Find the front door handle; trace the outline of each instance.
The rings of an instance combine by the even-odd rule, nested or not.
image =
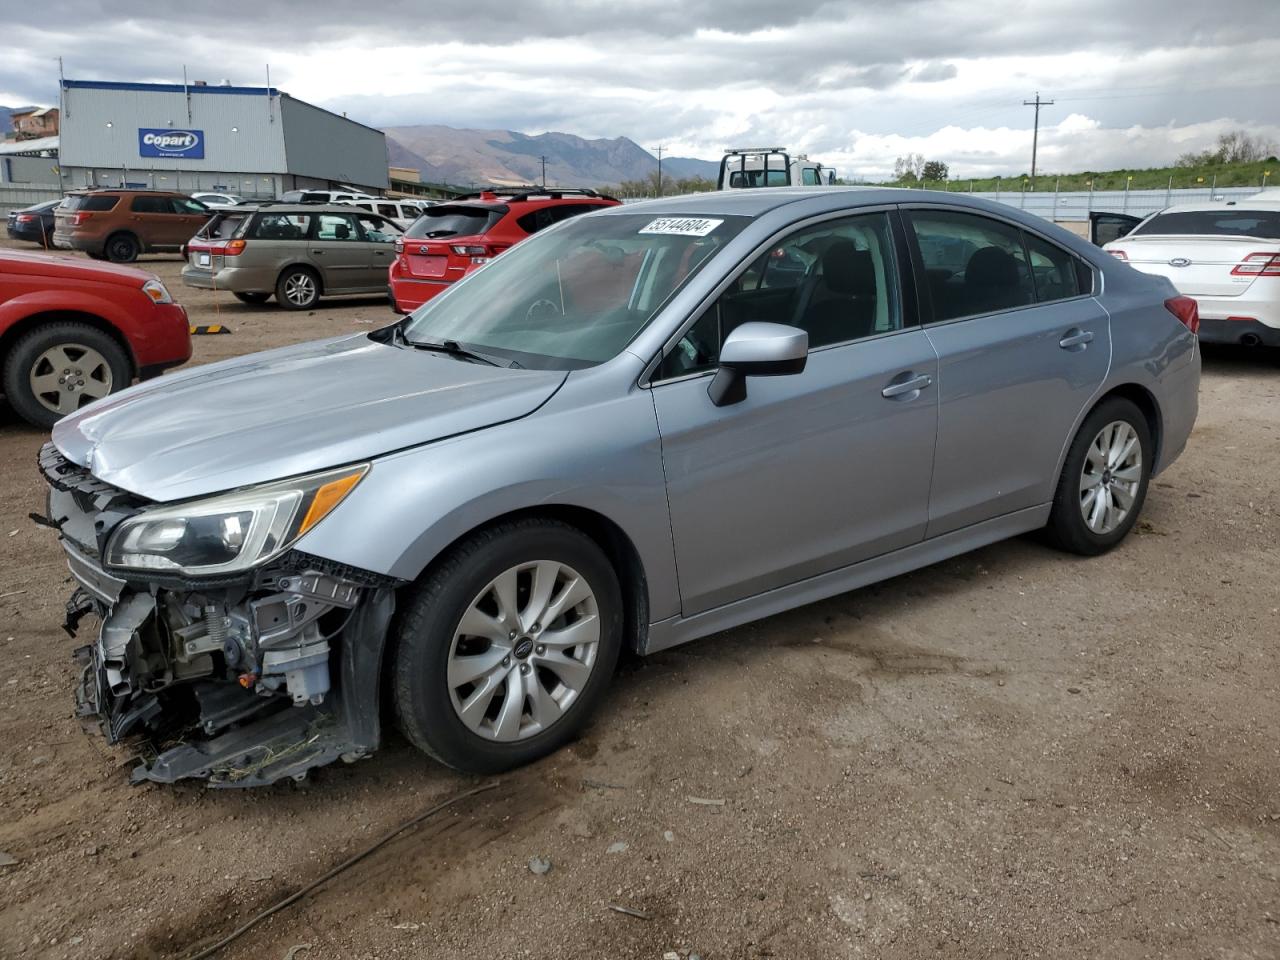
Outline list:
[[[1059,342],[1059,346],[1063,349],[1069,350],[1078,347],[1083,348],[1094,339],[1094,334],[1090,331],[1083,331],[1076,328],[1072,328],[1065,333],[1063,337]]]
[[[928,375],[914,375],[910,373],[899,375],[909,378],[904,380],[897,379],[882,389],[882,396],[889,399],[899,398],[910,399],[920,391],[932,384],[932,377]]]

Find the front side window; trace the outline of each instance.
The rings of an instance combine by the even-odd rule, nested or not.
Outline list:
[[[528,368],[571,369],[603,362],[615,356],[649,323],[666,302],[749,222],[746,217],[656,216],[650,213],[577,218],[550,232],[525,240],[416,310],[403,329],[410,343],[454,341],[483,352],[507,357]]]
[[[959,212],[913,210],[910,217],[919,247],[933,306],[933,320],[940,321],[1010,309],[1034,303],[1036,298],[1034,282],[1027,264],[1020,230],[1012,225],[984,217]]]
[[[808,332],[810,349],[856,340],[901,329],[903,320],[891,230],[886,213],[876,213],[833,220],[803,229],[770,248],[749,265],[664,358],[658,378],[668,378],[715,368],[720,346],[731,331],[745,322],[760,321],[788,324]]]
[[[349,215],[329,214],[319,214],[317,218],[317,224],[315,239],[322,241],[356,241],[360,239],[354,216]]]

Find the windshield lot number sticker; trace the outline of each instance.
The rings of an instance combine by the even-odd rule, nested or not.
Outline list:
[[[704,237],[708,235],[718,226],[723,223],[722,219],[671,217],[665,217],[656,219],[640,230],[640,234],[674,235],[698,237]]]

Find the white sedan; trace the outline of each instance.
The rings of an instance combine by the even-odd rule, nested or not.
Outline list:
[[[1144,220],[1129,234],[1105,245],[1105,250],[1140,271],[1167,277],[1181,293],[1197,300],[1200,319],[1199,337],[1202,341],[1280,347],[1280,201],[1263,194],[1245,200],[1172,206]]]

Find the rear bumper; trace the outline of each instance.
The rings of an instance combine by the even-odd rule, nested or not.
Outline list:
[[[402,313],[410,313],[452,285],[453,281],[443,280],[413,279],[395,276],[389,283],[389,291],[394,309]]]
[[[52,238],[53,246],[58,249],[77,250],[98,254],[102,252],[103,241],[98,237],[92,240],[78,239],[70,235],[58,232],[56,226]]]
[[[1257,319],[1219,319],[1201,317],[1199,335],[1201,341],[1207,343],[1258,345],[1273,347],[1280,347],[1280,327],[1269,326]]]
[[[7,225],[7,233],[10,238],[29,242],[40,243],[45,242],[46,237],[38,223],[31,224]]]
[[[189,263],[182,269],[181,275],[184,284],[194,288],[210,290],[224,290],[235,293],[274,293],[277,271],[273,268],[231,267],[223,267],[215,271],[194,266]]]

